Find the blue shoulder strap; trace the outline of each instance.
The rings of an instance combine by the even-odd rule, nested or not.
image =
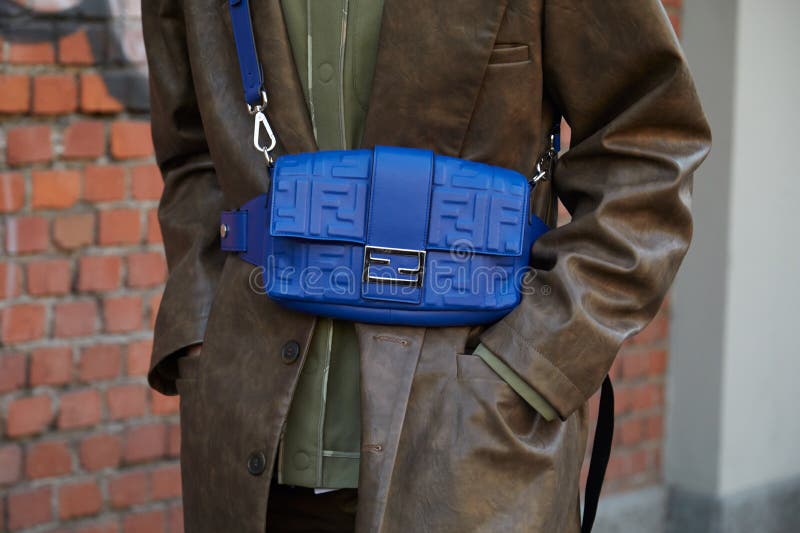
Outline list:
[[[265,93],[262,69],[257,54],[248,0],[229,0],[230,15],[240,68],[246,103],[251,107],[264,104]]]

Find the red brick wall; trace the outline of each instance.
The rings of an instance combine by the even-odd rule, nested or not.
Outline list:
[[[153,160],[147,113],[146,79],[137,0],[19,0],[0,4],[0,225],[0,531],[160,532],[181,530],[177,399],[165,397],[148,388],[144,378],[148,365],[152,325],[166,272],[155,211],[162,184]],[[618,422],[615,449],[609,471],[609,492],[652,484],[660,480],[668,319],[666,307],[649,329],[626,346],[615,368]],[[680,0],[666,0],[673,22],[677,24]]]
[[[181,531],[177,401],[148,389],[144,377],[148,367],[152,324],[166,271],[155,211],[162,183],[152,158],[138,1],[52,2],[37,0],[28,4],[0,3],[0,183],[0,344],[0,531],[119,531],[140,532]]]

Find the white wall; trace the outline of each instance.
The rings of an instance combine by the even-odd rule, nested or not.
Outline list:
[[[723,378],[722,427],[719,492],[724,494],[800,474],[800,336],[800,150],[800,0],[739,0],[732,177],[729,242],[728,305],[726,309],[725,360]]]
[[[680,269],[673,288],[669,375],[667,381],[667,421],[664,472],[667,483],[690,491],[707,494],[716,491],[719,475],[718,459],[720,443],[722,369],[724,352],[724,321],[727,296],[728,230],[734,95],[736,0],[684,0],[683,29],[683,45],[706,113],[712,126],[713,146],[710,154],[694,177],[692,207],[694,218],[694,229],[691,247]]]
[[[800,156],[800,3],[796,0],[685,0],[684,46],[713,128],[714,142],[712,154],[695,178],[694,208],[696,228],[692,249],[676,282],[673,299],[672,358],[669,382],[669,411],[664,475],[670,485],[719,497],[800,475],[800,408],[800,279]]]

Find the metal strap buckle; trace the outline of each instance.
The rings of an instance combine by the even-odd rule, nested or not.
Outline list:
[[[424,278],[424,268],[426,251],[420,250],[392,248],[366,245],[364,251],[363,282],[387,283],[417,287],[422,287]],[[385,276],[378,276],[370,274],[370,265],[381,265],[386,266],[391,264],[391,259],[386,257],[373,257],[373,252],[385,255],[392,255],[417,256],[417,265],[413,268],[398,267],[396,273],[415,277],[413,279]]]

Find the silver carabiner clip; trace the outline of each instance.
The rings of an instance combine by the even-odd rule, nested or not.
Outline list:
[[[543,179],[547,179],[548,175],[548,170],[543,168],[543,158],[540,158],[536,165],[536,174],[529,181],[530,185],[534,185]]]
[[[554,135],[551,135],[549,145],[547,150],[538,160],[535,167],[536,173],[534,176],[529,179],[529,185],[534,186],[538,181],[549,179],[552,175],[559,156],[558,152],[555,149],[555,139]]]
[[[265,157],[268,167],[272,167],[274,161],[270,153],[276,146],[277,142],[276,138],[269,122],[265,114],[265,111],[268,101],[266,92],[262,88],[261,93],[261,103],[254,105],[247,104],[248,111],[254,118],[253,144],[256,150],[262,152]],[[266,131],[269,142],[266,146],[261,144],[261,133],[262,128]]]
[[[266,159],[268,166],[272,166],[274,162],[270,152],[276,147],[277,141],[266,115],[260,110],[256,112],[254,119],[253,146],[259,151],[263,153]],[[262,128],[266,131],[269,143],[265,145],[261,145],[261,134]]]
[[[549,150],[547,153],[540,157],[536,164],[536,173],[533,177],[529,179],[529,183],[533,186],[541,180],[546,180],[550,178],[554,169],[558,156],[553,150]]]

